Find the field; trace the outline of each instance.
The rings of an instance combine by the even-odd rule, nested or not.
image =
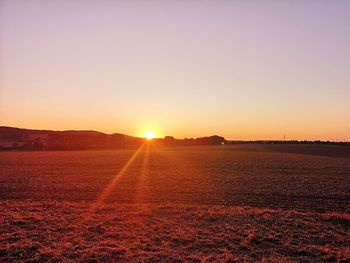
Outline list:
[[[301,261],[320,262],[349,262],[350,255],[350,147],[310,145],[243,145],[212,147],[191,147],[163,149],[149,143],[137,150],[48,152],[0,152],[0,261],[58,261],[185,262],[232,262],[236,261],[297,262]]]

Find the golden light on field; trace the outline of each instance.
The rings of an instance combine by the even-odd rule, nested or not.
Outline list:
[[[155,136],[155,135],[153,131],[146,131],[144,134],[144,136],[146,139],[151,140],[156,137]]]

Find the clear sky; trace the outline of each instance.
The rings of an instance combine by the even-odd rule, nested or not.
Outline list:
[[[284,134],[290,139],[350,140],[350,1],[309,0],[305,1],[198,1],[115,1],[63,0],[57,1],[21,0],[0,0],[0,124],[19,127],[62,130],[69,129],[92,129],[109,133],[118,132],[134,135],[142,135],[145,130],[153,130],[158,136],[171,135],[181,138],[218,134],[230,139],[282,139]]]

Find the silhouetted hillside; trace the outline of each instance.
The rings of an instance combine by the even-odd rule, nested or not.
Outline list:
[[[36,130],[16,128],[12,127],[0,126],[0,150],[77,150],[100,149],[116,149],[121,148],[136,147],[142,144],[146,139],[140,138],[117,133],[111,134],[107,134],[100,132],[89,130],[76,131],[74,130],[63,131],[41,130]],[[311,141],[279,141],[275,140],[245,141],[239,141],[227,140],[221,136],[216,135],[207,137],[193,138],[177,139],[171,136],[166,136],[163,138],[152,139],[152,144],[162,147],[190,146],[203,145],[213,145],[252,144],[314,144],[350,146],[350,142]]]
[[[23,129],[10,127],[0,127],[0,149],[33,150],[74,150],[97,149],[109,149],[133,146],[141,144],[143,139],[116,133],[114,134],[106,134],[101,132],[91,131],[62,131],[40,130]]]
[[[106,134],[101,132],[91,131],[62,131],[40,130],[23,129],[11,127],[0,126],[0,150],[76,150],[99,149],[113,149],[140,146],[145,140],[145,139],[117,133],[111,134]],[[180,146],[203,145],[219,145],[226,142],[225,138],[216,135],[214,136],[197,138],[195,139],[176,139],[170,136],[167,136],[163,139],[154,139],[154,143],[160,146]]]

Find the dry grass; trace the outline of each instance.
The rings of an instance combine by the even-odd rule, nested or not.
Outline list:
[[[0,152],[0,262],[148,262],[350,262],[350,158],[339,158],[338,148],[310,148],[307,155],[301,154],[306,146],[280,149],[270,145],[268,149],[258,146],[251,145],[233,147],[197,147],[169,149],[147,148],[134,155],[134,150],[67,152]],[[310,154],[317,150],[317,154]]]
[[[241,207],[178,205],[157,205],[103,204],[96,210],[94,215],[89,215],[90,202],[36,201],[27,200],[17,201],[1,201],[0,226],[0,261],[5,262],[21,261],[50,262],[58,261],[71,262],[81,261],[88,262],[111,262],[115,261],[130,262],[239,262],[243,261],[282,262],[308,261],[335,262],[348,262],[350,258],[350,214],[334,213],[300,212],[292,210],[269,209],[246,207]]]

